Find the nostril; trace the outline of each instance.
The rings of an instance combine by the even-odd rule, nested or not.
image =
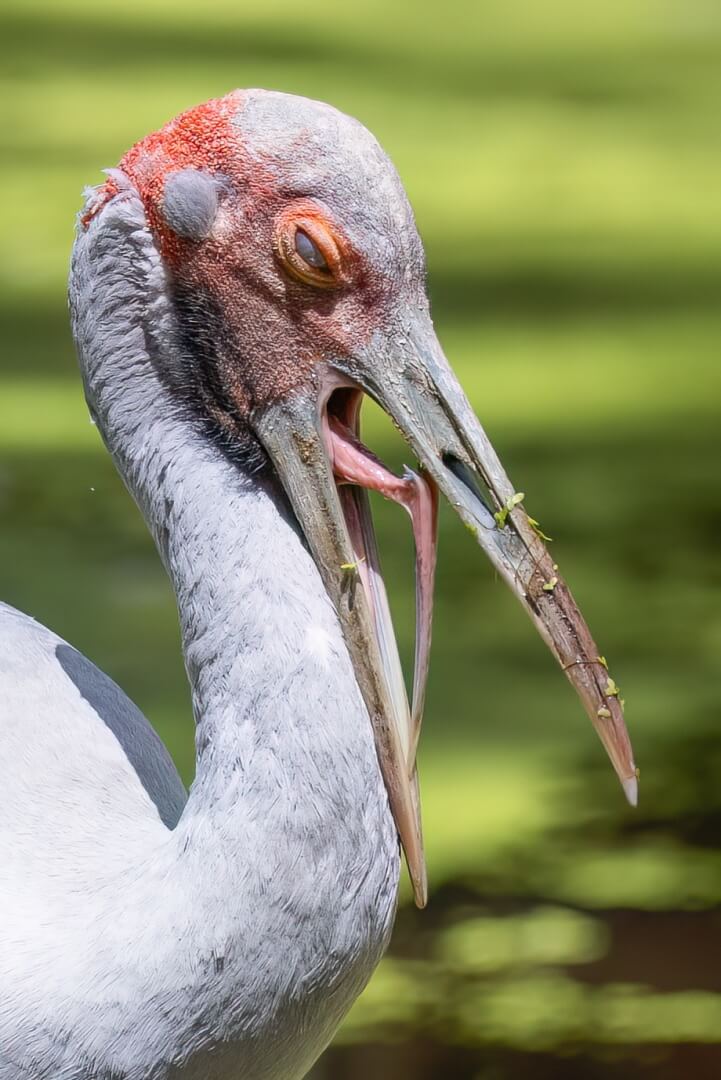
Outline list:
[[[493,525],[493,501],[487,487],[478,473],[465,462],[452,453],[446,452],[441,457],[443,464],[470,492],[485,511],[490,520],[488,524]]]

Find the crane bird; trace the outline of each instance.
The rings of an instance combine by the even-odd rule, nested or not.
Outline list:
[[[522,604],[577,690],[631,802],[636,800],[636,771],[618,697],[581,615],[436,342],[425,291],[423,250],[403,187],[387,156],[363,125],[324,104],[275,92],[249,89],[192,108],[134,146],[100,186],[87,191],[77,227],[70,280],[72,323],[90,414],[151,531],[175,591],[196,727],[196,775],[187,794],[167,751],[147,721],[113,682],[55,634],[7,606],[0,609],[0,755],[4,764],[0,800],[0,1075],[3,1080],[295,1080],[306,1074],[380,960],[393,925],[403,848],[418,905],[427,895],[415,761],[428,662],[438,489],[445,495]],[[369,512],[369,488],[401,503],[411,515],[416,551],[416,655],[411,702],[406,694]],[[364,394],[377,402],[403,434],[421,467],[397,477],[360,442],[359,414]]]

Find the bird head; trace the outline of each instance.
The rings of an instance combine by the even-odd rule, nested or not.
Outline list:
[[[277,92],[239,91],[186,112],[133,147],[111,174],[88,218],[129,181],[142,198],[149,229],[163,262],[186,363],[182,391],[229,446],[260,458],[278,475],[337,613],[374,730],[380,764],[418,903],[425,904],[426,886],[415,761],[429,656],[438,491],[449,501],[528,614],[580,696],[631,802],[637,801],[636,772],[620,701],[593,639],[534,522],[529,518],[442,352],[431,321],[425,286],[424,253],[407,197],[395,169],[372,135],[359,123],[327,105]],[[416,650],[412,702],[407,699],[366,494],[371,488],[403,504],[411,515],[416,547]],[[390,416],[419,462],[420,468],[395,477],[360,441],[360,412],[366,395]]]

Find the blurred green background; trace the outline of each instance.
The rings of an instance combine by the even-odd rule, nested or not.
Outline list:
[[[64,289],[73,222],[83,184],[97,184],[130,144],[181,110],[239,85],[272,87],[325,99],[365,121],[392,156],[405,180],[427,248],[431,297],[439,335],[527,506],[541,522],[623,690],[642,779],[640,808],[630,811],[579,705],[530,626],[452,513],[442,512],[434,653],[422,753],[422,775],[432,896],[426,913],[403,904],[390,954],[313,1076],[318,1080],[569,1078],[721,1077],[721,741],[718,734],[721,603],[719,448],[721,313],[721,8],[716,0],[611,0],[603,5],[520,2],[414,4],[212,0],[4,0],[0,17],[3,50],[1,112],[0,596],[52,626],[109,672],[143,708],[167,740],[187,781],[192,777],[192,730],[172,596],[146,532],[87,419],[67,327]],[[396,507],[379,505],[380,539],[405,656],[412,650],[412,598],[407,524]],[[400,463],[404,449],[376,415],[365,428],[382,456]]]

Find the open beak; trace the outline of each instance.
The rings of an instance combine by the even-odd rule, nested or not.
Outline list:
[[[416,755],[428,666],[436,542],[437,488],[445,495],[522,604],[579,695],[632,805],[637,804],[637,772],[617,688],[582,616],[545,545],[537,524],[529,517],[441,351],[428,314],[420,310],[400,329],[374,338],[364,352],[318,372],[316,384],[267,407],[253,417],[254,426],[281,479],[338,614],[373,727],[380,765],[411,877],[416,904],[425,906],[427,890],[416,766]],[[409,707],[379,563],[366,489],[374,489],[406,506],[412,520],[416,549],[416,648],[412,703]],[[359,414],[363,391],[373,397],[395,423],[421,464],[421,472],[395,477],[359,440]]]

